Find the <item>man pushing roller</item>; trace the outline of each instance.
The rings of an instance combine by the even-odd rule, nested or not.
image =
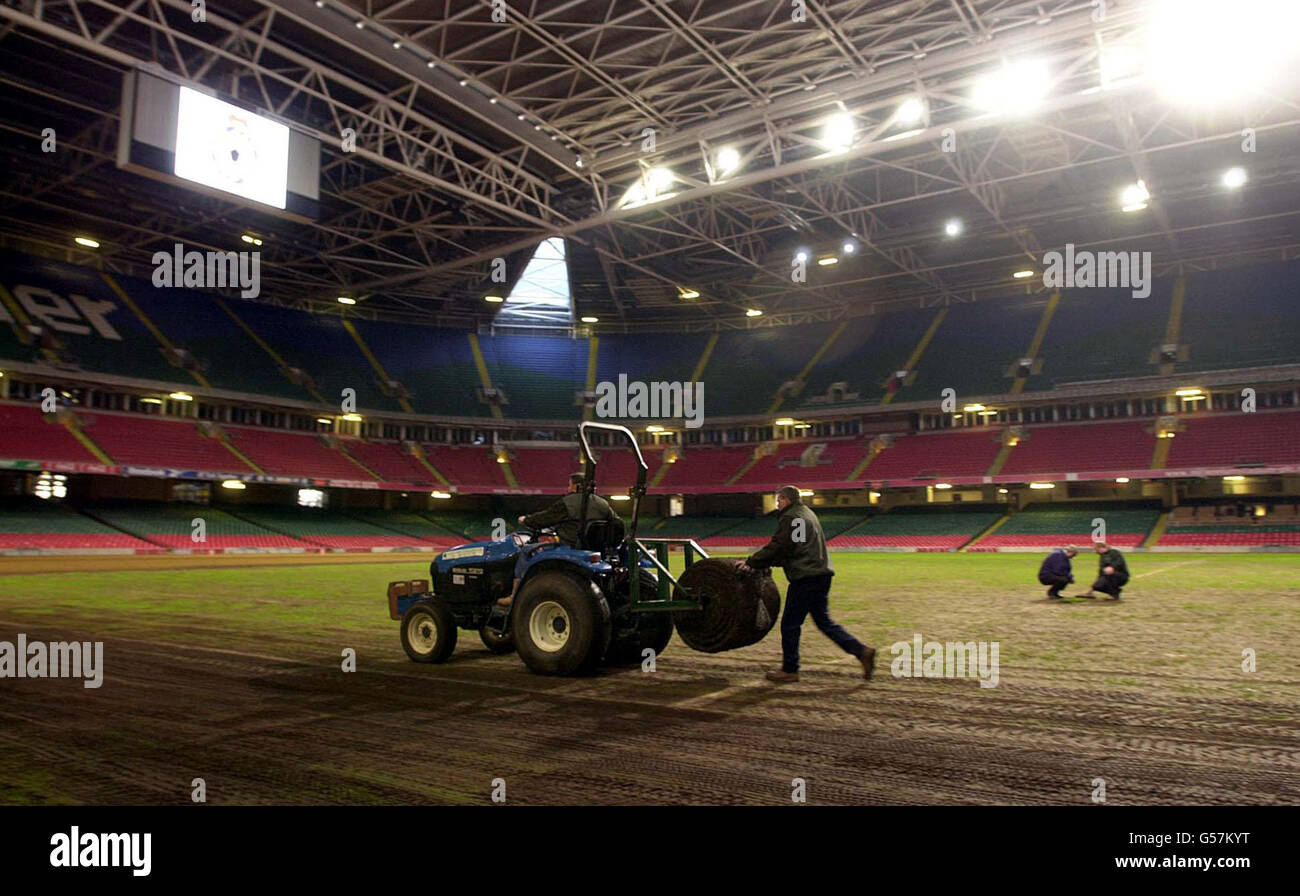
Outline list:
[[[741,571],[757,570],[782,565],[789,583],[781,623],[783,665],[781,669],[767,672],[767,679],[776,682],[793,682],[799,679],[799,644],[802,624],[810,613],[820,631],[861,662],[864,678],[870,679],[873,671],[875,650],[864,645],[829,617],[828,607],[830,586],[834,573],[829,561],[825,537],[817,516],[802,500],[798,488],[786,485],[778,491],[776,497],[779,514],[777,529],[770,542],[748,558]]]

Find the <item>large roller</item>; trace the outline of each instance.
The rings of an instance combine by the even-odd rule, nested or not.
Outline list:
[[[735,559],[709,558],[694,563],[680,576],[679,585],[689,593],[691,599],[700,601],[700,610],[674,611],[673,618],[679,635],[688,647],[701,652],[712,653],[744,647],[759,642],[773,627],[777,619],[780,602],[779,591],[769,572],[744,574],[739,570],[743,562]]]

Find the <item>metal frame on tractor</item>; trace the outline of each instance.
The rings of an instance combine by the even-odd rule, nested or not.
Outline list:
[[[682,547],[685,557],[685,564],[688,569],[697,559],[707,559],[709,555],[697,542],[689,538],[637,538],[637,531],[641,498],[645,494],[648,468],[634,434],[626,426],[586,421],[579,425],[579,437],[584,463],[584,477],[580,489],[582,496],[579,518],[579,532],[586,533],[589,496],[594,492],[597,464],[588,440],[588,431],[598,430],[624,435],[634,451],[638,467],[636,482],[630,491],[633,502],[631,521],[625,539],[628,555],[628,569],[634,571],[640,568],[643,555],[659,572],[657,594],[653,599],[641,596],[639,575],[628,575],[629,606],[634,612],[700,610],[700,602],[693,598],[668,569],[669,553],[672,547]],[[673,588],[679,589],[680,599],[673,599]]]

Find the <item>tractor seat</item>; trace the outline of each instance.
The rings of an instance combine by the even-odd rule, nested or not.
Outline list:
[[[604,555],[616,550],[622,543],[626,534],[626,527],[620,518],[613,520],[594,520],[587,523],[586,529],[583,540],[583,549],[591,551],[596,551]]]

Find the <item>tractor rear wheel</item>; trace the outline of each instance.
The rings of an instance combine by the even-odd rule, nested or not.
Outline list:
[[[483,643],[491,653],[500,655],[514,652],[515,648],[513,633],[508,631],[505,635],[501,635],[490,624],[485,624],[479,631],[480,637]]]
[[[444,600],[435,597],[414,603],[406,612],[401,621],[401,644],[411,661],[422,663],[443,663],[450,657],[456,646],[458,631],[452,612]]]
[[[611,617],[607,601],[593,583],[562,571],[540,571],[522,585],[515,599],[512,624],[516,649],[524,663],[535,673],[553,675],[583,675],[593,672],[606,653],[611,637]]]

